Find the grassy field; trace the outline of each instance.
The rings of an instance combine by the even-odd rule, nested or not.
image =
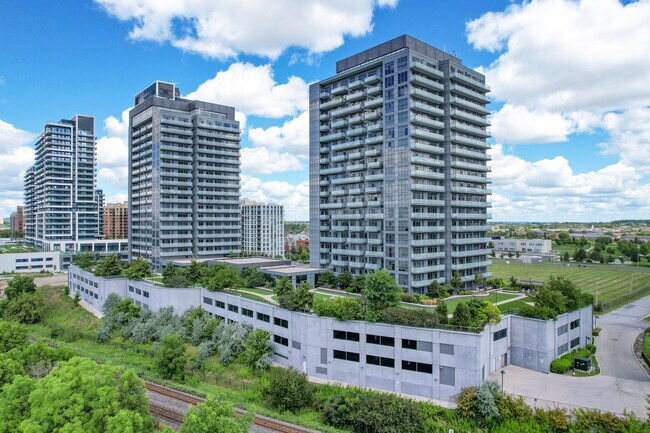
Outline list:
[[[645,332],[644,335],[642,349],[644,354],[650,359],[650,332]]]
[[[522,282],[528,280],[544,282],[552,275],[565,277],[571,280],[581,289],[595,295],[598,288],[598,301],[605,304],[605,310],[610,309],[650,294],[650,272],[619,267],[600,268],[571,266],[557,266],[541,264],[529,265],[518,263],[507,263],[500,261],[494,261],[490,269],[494,277],[508,279],[513,275]],[[632,296],[630,299],[630,284],[632,288]]]
[[[508,303],[502,304],[497,305],[497,308],[502,312],[509,309],[514,308],[519,309],[523,307],[528,304],[522,299],[518,299]]]

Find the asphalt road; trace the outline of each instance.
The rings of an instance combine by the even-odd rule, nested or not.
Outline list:
[[[602,375],[632,380],[650,382],[650,378],[638,363],[633,352],[633,344],[640,331],[650,326],[650,322],[644,321],[644,317],[650,315],[650,296],[645,297],[602,316],[596,320],[596,326],[601,327],[602,331],[596,339],[597,351],[596,355],[600,365]]]

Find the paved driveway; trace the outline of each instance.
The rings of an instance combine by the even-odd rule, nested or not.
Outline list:
[[[644,321],[644,317],[650,315],[650,295],[602,316],[597,320],[596,326],[603,328],[600,336],[596,338],[597,356],[601,369],[602,375],[625,379],[650,382],[650,378],[639,364],[633,353],[633,344],[640,331],[650,326],[650,322]]]
[[[646,418],[645,397],[650,391],[650,383],[601,375],[583,378],[563,375],[542,373],[520,367],[510,365],[504,368],[504,388],[507,393],[523,396],[527,403],[532,406],[561,407],[587,407],[620,414],[625,410],[632,411],[639,417]],[[501,382],[500,370],[490,375],[491,379]]]

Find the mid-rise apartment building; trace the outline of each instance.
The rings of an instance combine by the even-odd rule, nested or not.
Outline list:
[[[27,171],[24,178],[25,192],[25,236],[27,241],[42,250],[49,251],[66,250],[75,251],[76,241],[96,239],[100,233],[99,222],[100,211],[96,195],[96,150],[95,119],[91,116],[77,115],[70,119],[64,119],[59,122],[47,123],[35,142],[35,163]]]
[[[200,101],[193,101],[182,98],[176,84],[157,81],[136,96],[134,108],[129,113],[129,244],[131,257],[145,257],[157,270],[171,259],[214,257],[240,251],[240,214],[239,207],[240,173],[240,131],[233,107]]]
[[[18,233],[25,233],[25,227],[24,206],[18,205],[16,211],[12,213],[9,220],[10,230],[13,236]]]
[[[128,202],[124,202],[122,203],[110,203],[105,206],[103,210],[103,236],[107,239],[124,239],[128,238]]]
[[[241,216],[241,244],[243,252],[252,253],[260,253],[269,257],[284,256],[284,210],[282,204],[262,203],[247,199],[243,199],[240,204]]]
[[[98,220],[99,228],[99,238],[105,238],[104,231],[104,215],[105,199],[105,195],[102,189],[97,189],[95,194],[97,203],[97,206],[99,210],[99,222]],[[122,237],[126,239],[126,235]]]
[[[483,75],[463,65],[460,59],[411,37],[405,35],[337,62],[335,75],[310,86],[310,222],[311,266],[322,266],[337,272],[347,269],[356,274],[386,267],[401,286],[410,291],[423,292],[433,279],[447,283],[457,271],[468,288],[478,272],[488,277],[488,194],[488,131],[487,86]]]

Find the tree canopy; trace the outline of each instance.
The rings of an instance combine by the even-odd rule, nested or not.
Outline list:
[[[380,269],[373,272],[366,277],[364,289],[362,291],[362,295],[365,299],[366,303],[366,313],[368,320],[375,321],[378,319],[380,311],[386,308],[398,306],[400,302],[403,290],[386,269]]]

